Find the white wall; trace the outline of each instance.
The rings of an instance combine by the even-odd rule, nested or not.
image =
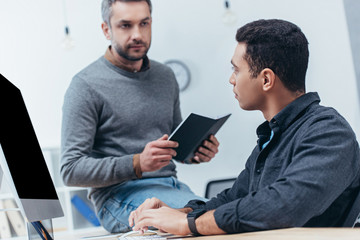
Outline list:
[[[188,89],[181,94],[181,106],[184,117],[191,112],[216,115],[232,112],[232,116],[216,136],[221,142],[220,152],[211,163],[194,166],[178,165],[178,177],[189,184],[196,193],[203,195],[206,182],[211,179],[237,176],[256,142],[255,128],[264,120],[260,112],[246,112],[240,109],[234,97],[228,79],[231,73],[230,61],[236,44],[235,37],[236,29],[247,22],[262,18],[282,18],[293,22],[302,28],[310,43],[310,61],[307,79],[307,91],[319,91],[323,105],[335,107],[347,119],[358,135],[360,128],[360,115],[354,70],[342,0],[251,0],[230,0],[232,10],[238,14],[238,23],[233,26],[222,25],[221,18],[224,11],[224,0],[153,0],[153,39],[149,57],[162,62],[169,59],[181,59],[191,68],[192,82]],[[64,34],[64,25],[63,2],[59,0],[0,0],[0,72],[7,77],[22,90],[31,117],[41,145],[45,147],[59,146],[60,142],[61,110],[64,93],[73,75],[104,53],[107,43],[101,32],[100,0],[66,0],[68,21],[72,37],[76,42],[76,46],[70,51],[65,51],[61,45]]]

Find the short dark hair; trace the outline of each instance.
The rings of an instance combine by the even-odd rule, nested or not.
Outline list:
[[[308,65],[309,52],[308,49],[308,42],[305,36],[299,27],[294,24],[287,21],[277,19],[263,20],[263,19],[248,23],[237,30],[236,39],[239,43],[246,43],[246,51],[244,58],[249,65],[251,76],[256,77],[265,68],[270,68],[280,79],[286,88],[292,91],[298,91],[305,92],[305,78]]]
[[[102,3],[102,15],[103,21],[107,23],[110,28],[110,19],[112,15],[112,6],[115,2],[119,1],[120,2],[139,2],[144,1],[148,4],[150,12],[151,14],[152,10],[152,7],[151,0],[103,0]]]

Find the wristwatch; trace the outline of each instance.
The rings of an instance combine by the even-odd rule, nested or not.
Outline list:
[[[188,213],[187,215],[188,225],[191,232],[196,236],[200,235],[198,231],[197,230],[196,226],[195,221],[198,217],[205,213],[207,211],[204,209],[197,209],[193,211]]]

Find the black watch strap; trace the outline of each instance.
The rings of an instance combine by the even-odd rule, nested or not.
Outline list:
[[[188,213],[187,217],[188,223],[188,224],[190,231],[196,236],[201,235],[197,230],[196,226],[195,221],[198,217],[205,213],[207,211],[204,209],[198,209]]]

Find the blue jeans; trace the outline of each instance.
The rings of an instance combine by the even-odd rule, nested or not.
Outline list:
[[[129,181],[119,185],[118,187],[114,189],[111,197],[105,201],[98,213],[99,220],[104,228],[111,233],[124,232],[130,231],[131,229],[128,224],[128,218],[131,212],[135,210],[148,198],[156,197],[172,208],[183,208],[191,199],[199,199],[207,202],[207,199],[198,196],[193,193],[188,186],[174,177],[164,177],[162,178],[149,178]]]

